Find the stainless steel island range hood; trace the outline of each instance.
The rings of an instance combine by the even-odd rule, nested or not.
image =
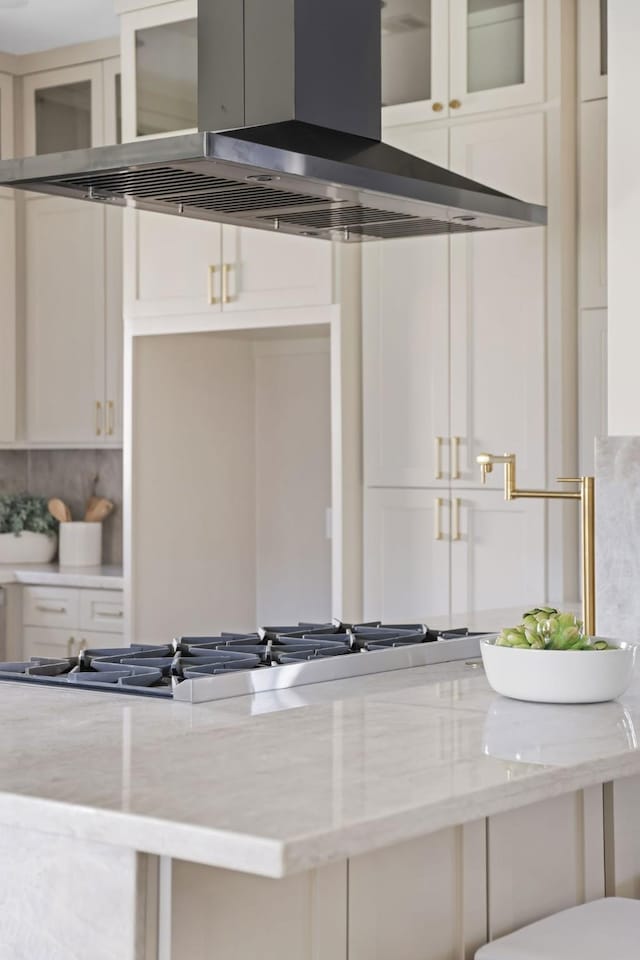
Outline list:
[[[381,0],[198,0],[198,133],[0,162],[0,185],[165,213],[299,235],[351,241],[465,232],[545,224],[546,208],[521,201],[381,143]]]

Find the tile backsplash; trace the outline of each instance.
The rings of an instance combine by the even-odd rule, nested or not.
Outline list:
[[[94,492],[113,501],[115,508],[110,517],[104,522],[103,537],[103,563],[118,565],[122,564],[122,452],[118,450],[48,450],[0,451],[0,493],[27,491],[32,494],[48,497],[57,496],[62,498],[71,509],[74,519],[82,519],[87,500]]]

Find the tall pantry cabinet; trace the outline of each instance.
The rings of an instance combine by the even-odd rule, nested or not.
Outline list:
[[[15,438],[16,406],[16,272],[15,249],[15,202],[11,191],[0,189],[0,289],[2,293],[0,300],[0,443],[11,443]],[[0,158],[10,158],[13,154],[14,130],[13,91],[13,78],[7,74],[0,73]]]
[[[558,114],[572,111],[572,83],[551,66],[547,77],[536,72],[545,61],[546,36],[560,33],[564,58],[573,56],[572,18],[537,0],[509,5],[449,3],[449,92],[466,90],[449,102],[446,121],[441,94],[424,104],[393,105],[384,111],[384,139],[393,145],[523,199],[549,205],[550,227],[367,244],[362,248],[365,514],[364,587],[366,617],[417,618],[531,603],[536,597],[565,595],[572,590],[572,558],[547,569],[547,550],[556,547],[545,535],[545,506],[536,500],[505,503],[502,497],[502,468],[494,471],[485,490],[480,487],[476,456],[481,451],[517,453],[520,479],[528,486],[543,487],[576,461],[560,463],[554,440],[572,418],[572,407],[548,410],[548,379],[560,374],[571,377],[571,335],[566,339],[565,354],[547,356],[547,329],[552,315],[571,330],[572,212],[570,205],[554,205],[568,145],[556,142]],[[562,235],[569,238],[560,256],[566,258],[559,288],[548,274],[548,260]],[[470,71],[466,89],[458,78],[462,59]]]
[[[578,106],[579,138],[578,163],[579,199],[578,219],[579,227],[579,420],[580,470],[584,473],[592,473],[594,469],[594,439],[608,434],[607,415],[607,41],[606,28],[607,0],[581,0],[579,7],[579,96]]]

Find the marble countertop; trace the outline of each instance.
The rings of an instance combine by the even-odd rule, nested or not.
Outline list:
[[[555,706],[518,703],[498,697],[490,689],[478,662],[436,665],[199,705],[87,692],[0,683],[0,822],[273,877],[279,877],[618,777],[640,773],[640,673],[621,701],[591,706]]]
[[[0,564],[0,586],[17,583],[21,584],[120,590],[124,589],[124,580],[122,567],[116,566],[81,567],[61,567],[56,564],[26,564],[20,565]]]

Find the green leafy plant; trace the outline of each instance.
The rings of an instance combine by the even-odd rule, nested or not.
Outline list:
[[[58,527],[58,523],[48,510],[47,499],[22,493],[0,495],[0,533],[12,533],[16,536],[20,536],[23,531],[38,533],[43,533],[51,537],[55,535]]]
[[[612,649],[605,640],[589,638],[584,632],[582,621],[570,613],[562,613],[552,607],[538,607],[524,613],[522,623],[515,627],[503,629],[496,641],[496,645],[525,649],[580,650],[599,650]]]

